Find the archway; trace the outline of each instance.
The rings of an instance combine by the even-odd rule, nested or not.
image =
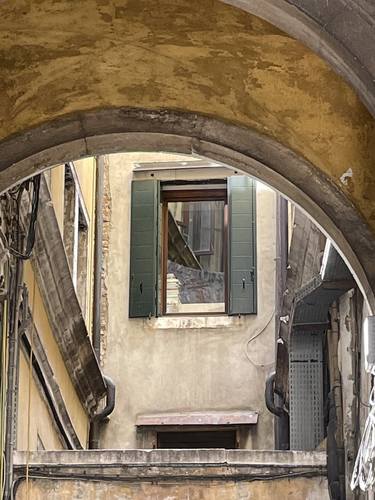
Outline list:
[[[38,128],[29,133],[28,140],[17,138],[11,140],[10,147],[15,153],[14,158],[23,157],[19,162],[8,158],[9,167],[4,169],[0,179],[1,192],[21,180],[58,163],[81,157],[109,153],[131,151],[163,151],[194,154],[207,157],[243,171],[259,179],[272,187],[301,207],[336,244],[356,278],[370,309],[374,309],[375,272],[371,257],[375,249],[375,239],[365,221],[345,196],[329,179],[313,165],[286,147],[272,139],[252,130],[201,115],[178,112],[126,108],[118,110],[108,110],[92,112],[58,121],[49,126]],[[81,122],[85,124],[83,132],[80,126]],[[31,155],[30,142],[33,150]]]
[[[375,282],[375,274],[370,261],[374,247],[375,215],[372,154],[375,146],[375,122],[351,88],[317,56],[303,45],[275,27],[245,11],[249,10],[276,23],[277,12],[285,12],[278,22],[286,31],[297,9],[278,1],[275,10],[260,9],[256,2],[195,2],[158,0],[158,6],[151,11],[148,2],[128,2],[125,6],[87,0],[79,3],[54,5],[41,3],[28,6],[2,4],[3,72],[1,101],[3,114],[0,118],[0,190],[4,189],[41,168],[68,158],[136,147],[170,150],[194,151],[234,164],[259,176],[270,175],[269,183],[288,195],[308,211],[339,245],[362,285],[363,292],[370,298]],[[302,39],[301,30],[306,20],[302,15],[295,19],[293,35]],[[321,55],[329,59],[322,46]],[[54,34],[51,38],[51,18]],[[172,27],[169,18],[176,20]]]

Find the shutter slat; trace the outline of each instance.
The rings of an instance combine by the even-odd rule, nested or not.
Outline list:
[[[130,278],[129,307],[129,317],[147,317],[156,315],[157,265],[157,242],[158,220],[159,194],[159,185],[157,181],[153,180],[132,181],[131,218]]]
[[[229,314],[233,315],[238,314],[255,314],[257,311],[257,284],[256,261],[256,184],[254,180],[246,176],[233,176],[228,179],[229,226]]]

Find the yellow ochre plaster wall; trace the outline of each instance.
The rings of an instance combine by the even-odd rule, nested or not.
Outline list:
[[[38,444],[38,436],[46,450],[55,450],[64,449],[60,440],[46,403],[43,399],[33,376],[30,387],[31,390],[29,398],[29,360],[25,358],[24,352],[20,352],[19,383],[20,389],[19,394],[18,409],[17,432],[17,450],[37,450]],[[29,415],[29,403],[30,405],[30,418]]]
[[[55,379],[58,384],[68,412],[73,425],[83,447],[87,445],[89,421],[88,417],[77,395],[57,344],[48,321],[47,315],[37,284],[34,285],[35,277],[30,263],[26,263],[24,270],[24,279],[29,291],[29,302],[30,308],[33,314],[34,323],[53,371]],[[27,398],[28,390],[28,371],[20,376],[20,382],[19,391],[21,400]],[[32,426],[37,427],[42,421],[44,426],[49,424],[40,420],[39,410],[31,413],[31,418]],[[21,435],[18,445],[19,449],[26,449],[26,444]],[[27,416],[27,410],[26,413],[19,413],[19,422],[21,421],[23,425]]]
[[[88,243],[87,262],[87,291],[86,310],[83,311],[87,327],[91,335],[92,325],[92,311],[93,289],[94,253],[95,213],[96,165],[96,159],[93,157],[80,160],[74,161],[74,167],[77,174],[79,184],[88,217],[88,234],[87,239]],[[51,183],[50,187],[51,197],[54,207],[56,216],[62,236],[63,238],[64,214],[64,174],[65,170],[64,165],[59,165],[51,169]]]
[[[253,128],[276,139],[306,158],[327,175],[346,194],[375,231],[375,177],[374,173],[375,135],[374,121],[351,88],[318,57],[296,40],[256,17],[216,0],[91,0],[51,2],[47,0],[32,2],[16,0],[2,2],[0,9],[0,90],[0,139],[74,112],[124,106],[160,109],[165,108],[197,112]],[[339,178],[350,169],[352,174],[343,184]]]
[[[84,313],[87,327],[91,336],[92,330],[93,293],[94,265],[94,249],[95,227],[95,202],[96,178],[95,174],[96,170],[96,160],[94,157],[90,157],[80,160],[74,161],[74,163],[84,202],[88,217],[88,231],[87,240],[88,244],[87,253],[87,267],[86,310]]]

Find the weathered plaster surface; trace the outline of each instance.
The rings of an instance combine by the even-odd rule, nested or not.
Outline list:
[[[325,453],[309,452],[271,452],[261,451],[247,452],[235,450],[158,450],[144,451],[140,450],[118,451],[109,450],[83,453],[69,452],[46,452],[32,453],[27,457],[25,453],[17,453],[14,458],[17,477],[23,477],[16,492],[16,499],[31,498],[36,500],[48,498],[52,500],[101,499],[167,500],[270,500],[276,498],[292,500],[329,500],[325,466]],[[25,463],[27,459],[29,464],[30,482],[26,483],[24,477]],[[61,475],[66,475],[70,480],[64,480]]]
[[[356,90],[367,107],[375,116],[375,60],[373,56],[373,49],[375,42],[375,8],[372,0],[238,0],[222,0],[226,3],[243,9],[268,21],[302,42],[330,63],[337,73],[343,76]]]
[[[63,449],[63,445],[59,438],[59,434],[55,426],[55,422],[51,417],[48,406],[42,396],[34,378],[29,381],[30,372],[29,361],[22,351],[19,356],[20,361],[19,372],[19,388],[18,407],[17,430],[17,441],[16,446],[18,450],[25,450],[29,449],[38,450],[38,439],[41,441],[46,449],[52,449],[56,450]],[[30,409],[30,422],[28,422],[28,417]],[[32,390],[29,396],[29,389]]]
[[[30,292],[30,305],[35,314],[34,321],[37,329],[47,353],[55,375],[55,379],[58,383],[73,424],[82,443],[86,444],[88,429],[88,416],[78,396],[69,372],[66,366],[58,344],[52,330],[41,294],[38,286],[35,286],[35,298],[33,293],[34,287],[33,282],[35,276],[30,265],[26,265],[25,268],[24,278]],[[22,398],[27,398],[28,390],[28,383],[19,384],[20,393]],[[31,424],[37,427],[42,424],[38,417],[38,412],[35,415],[31,414]],[[22,411],[19,415],[19,421],[25,427],[28,412]],[[24,440],[19,442],[20,449],[25,449],[28,443]]]
[[[116,384],[116,405],[108,423],[104,425],[102,448],[151,448],[156,445],[155,434],[137,431],[135,424],[137,414],[241,409],[259,411],[258,425],[244,428],[240,435],[240,446],[246,448],[273,449],[273,415],[265,408],[264,393],[265,381],[274,364],[275,260],[275,193],[268,188],[258,186],[257,197],[258,314],[239,317],[199,317],[187,316],[182,318],[128,319],[128,302],[130,247],[130,192],[134,163],[171,160],[190,161],[191,157],[146,153],[109,155],[109,177],[112,209],[110,223],[111,228],[109,242],[107,288],[109,309],[105,358],[102,369]],[[175,174],[180,179],[193,178],[182,171]],[[248,342],[254,334],[259,334],[256,340]]]
[[[372,171],[375,146],[373,121],[352,90],[321,60],[301,44],[260,19],[218,1],[159,0],[151,5],[146,0],[126,1],[89,0],[52,3],[47,0],[29,3],[19,0],[2,2],[0,26],[1,107],[4,116],[0,119],[0,137],[5,137],[70,113],[92,109],[125,106],[138,106],[146,108],[171,108],[203,113],[257,129],[285,144],[309,160],[331,178],[363,214],[371,226],[375,229],[375,182]],[[340,184],[339,178],[351,167],[354,174],[347,186]]]
[[[104,481],[75,481],[58,479],[54,481],[41,479],[30,481],[28,498],[24,481],[16,495],[17,500],[32,498],[36,500],[76,500],[84,498],[88,500],[127,499],[140,500],[272,500],[276,498],[292,500],[328,500],[327,480],[322,478],[307,478],[279,479],[274,481],[238,482],[227,480],[223,482],[211,481],[206,483],[198,481],[189,481],[179,482],[171,480],[166,484],[154,482],[145,482],[123,483]]]

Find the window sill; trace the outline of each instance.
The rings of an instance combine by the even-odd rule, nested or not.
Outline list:
[[[226,328],[237,328],[244,325],[245,317],[221,315],[217,315],[215,316],[167,316],[148,319],[144,319],[144,325],[152,330],[185,329],[199,329],[203,328],[207,329]]]

